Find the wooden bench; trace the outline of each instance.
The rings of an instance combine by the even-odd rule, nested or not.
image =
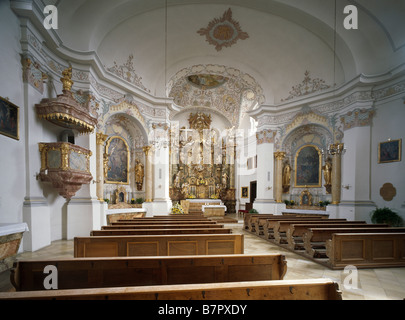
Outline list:
[[[200,234],[194,235],[153,235],[133,236],[77,237],[74,238],[74,257],[106,257],[129,256],[165,256],[188,255],[204,255],[227,254],[244,254],[244,239],[243,235],[233,234],[208,235]]]
[[[336,233],[332,235],[332,238],[326,241],[326,253],[329,259],[328,262],[329,267],[333,269],[342,269],[349,265],[353,265],[359,268],[397,267],[405,267],[405,233],[400,233],[393,232],[389,233]]]
[[[317,258],[326,258],[326,241],[332,238],[333,233],[384,233],[392,233],[405,232],[405,228],[389,228],[388,225],[380,224],[366,224],[362,225],[359,225],[354,228],[337,227],[327,228],[309,228],[303,235],[303,241],[306,255],[310,257]]]
[[[295,224],[305,224],[311,222],[316,222],[320,224],[325,223],[336,223],[343,222],[345,219],[327,219],[311,220],[305,217],[297,218],[293,220],[281,220],[273,222],[271,221],[268,222],[267,227],[270,236],[270,229],[272,229],[273,235],[273,240],[269,235],[269,239],[277,244],[287,244],[287,239],[286,232],[290,225]]]
[[[79,289],[57,290],[49,290],[0,293],[0,300],[35,300],[39,299],[44,300],[151,300],[216,300],[220,301],[225,300],[341,300],[342,296],[337,283],[328,279],[307,279],[303,280],[285,280],[263,281],[236,282],[220,283],[198,284],[190,284],[158,286],[117,287],[113,288]]]
[[[211,228],[217,228],[215,229],[224,228],[224,224],[163,224],[141,225],[129,225],[123,224],[125,225],[120,225],[106,226],[102,226],[101,229],[103,230],[124,229],[180,229],[189,228],[187,229],[194,228],[205,228],[203,229]]]
[[[251,232],[255,232],[255,223],[259,217],[262,218],[264,218],[269,217],[267,218],[274,217],[274,215],[272,214],[246,214],[244,218],[244,230],[247,230]]]
[[[169,220],[164,221],[158,220],[144,221],[130,220],[132,221],[112,222],[111,225],[143,225],[164,224],[169,224],[167,225],[174,224],[179,224],[177,225],[184,224],[190,224],[188,225],[195,224],[205,225],[208,224],[218,224],[216,223],[218,222],[209,220],[205,221],[198,221],[191,220],[193,221],[179,220],[181,221],[176,220],[168,221]]]
[[[33,261],[19,261],[15,263],[10,276],[11,282],[17,291],[45,290],[43,283],[47,274],[43,273],[44,268],[49,265],[57,266],[58,275],[58,289],[69,289],[156,285],[226,282],[276,280],[282,280],[286,272],[287,267],[284,255],[278,254],[268,254],[264,255],[240,255],[165,257],[129,257],[107,258],[79,258]]]
[[[170,218],[158,217],[160,218],[154,217],[144,217],[144,218],[124,219],[119,219],[115,222],[128,222],[137,221],[135,222],[142,221],[208,221],[210,220],[204,217],[186,218],[181,217],[177,218]]]
[[[289,224],[286,234],[287,240],[287,247],[292,250],[304,250],[303,239],[303,234],[310,228],[316,228],[320,227],[325,228],[330,228],[334,227],[337,228],[344,227],[349,228],[356,227],[359,225],[364,225],[367,223],[364,221],[347,221],[343,219],[343,221],[330,221],[326,220],[326,221],[309,222],[306,224]]]
[[[108,236],[131,235],[149,235],[153,234],[157,235],[161,235],[168,234],[166,235],[175,234],[228,234],[232,233],[232,229],[226,228],[179,228],[177,229],[126,229],[98,230],[94,230],[90,232],[90,236]]]
[[[273,232],[274,225],[279,221],[301,220],[306,221],[323,221],[328,219],[324,219],[317,217],[300,217],[294,218],[282,216],[277,216],[279,217],[265,218],[259,218],[258,224],[258,228],[256,228],[256,234],[266,239],[274,239]]]

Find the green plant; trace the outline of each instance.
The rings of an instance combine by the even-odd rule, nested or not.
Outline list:
[[[141,204],[144,202],[143,198],[138,198],[134,201],[136,202],[134,203]]]
[[[251,209],[250,208],[249,213],[257,213],[259,212],[255,209]]]
[[[104,201],[105,202],[108,204],[110,201],[109,199],[105,198]]]
[[[324,207],[330,204],[330,201],[326,200],[327,201],[319,201],[319,205],[320,207]]]
[[[377,208],[370,213],[371,219],[372,222],[376,224],[381,223],[390,225],[392,227],[398,227],[403,226],[403,219],[393,210],[389,208],[385,207],[383,208]]]

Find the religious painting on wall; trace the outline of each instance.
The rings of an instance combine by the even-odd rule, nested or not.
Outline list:
[[[19,140],[19,107],[18,107],[5,99],[0,97],[0,133],[6,136],[10,137],[14,139]]]
[[[397,139],[399,140],[390,140],[379,144],[378,153],[378,163],[382,163],[397,162],[401,161],[401,149],[402,139]]]
[[[108,141],[106,147],[106,152],[108,155],[108,167],[106,179],[106,183],[110,183],[129,184],[129,173],[128,175],[129,167],[129,149],[126,141],[122,138],[118,136],[112,136]]]
[[[321,153],[319,149],[315,146],[311,145],[307,145],[302,147],[297,151],[295,161],[295,187],[321,187]]]
[[[241,198],[248,198],[249,196],[248,187],[241,187]]]

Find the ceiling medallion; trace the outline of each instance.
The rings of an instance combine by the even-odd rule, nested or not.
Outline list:
[[[191,75],[187,77],[187,80],[197,87],[201,89],[212,89],[220,86],[224,84],[228,79],[229,78],[220,75],[202,74],[198,75]]]
[[[207,28],[202,28],[196,32],[202,36],[206,35],[206,41],[211,44],[214,45],[216,50],[219,51],[224,47],[229,47],[235,44],[239,39],[244,40],[250,37],[249,35],[241,30],[239,23],[232,18],[232,11],[230,7],[223,15],[220,19],[216,18],[209,23]]]

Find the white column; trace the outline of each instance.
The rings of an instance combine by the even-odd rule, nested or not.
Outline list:
[[[26,193],[23,205],[23,222],[27,223],[29,231],[24,233],[23,242],[23,247],[25,251],[35,251],[51,244],[51,215],[49,205],[43,194],[42,182],[36,179],[36,175],[39,173],[41,166],[40,154],[38,144],[44,138],[43,124],[38,118],[34,106],[37,103],[42,100],[42,95],[29,84],[24,83],[24,119],[20,120],[25,132],[25,157],[26,179]]]
[[[370,179],[371,159],[371,130],[370,126],[364,126],[362,127],[355,127],[345,131],[344,141],[345,141],[346,152],[342,158],[342,177],[341,181],[342,193],[342,199],[340,205],[340,214],[356,220],[364,220],[370,222],[369,213],[375,208],[375,204],[371,200],[371,183]]]
[[[164,147],[162,146],[154,151],[153,160],[154,178],[153,189],[154,193],[153,204],[153,210],[155,215],[165,215],[169,213],[171,206],[171,201],[169,195],[169,147]]]
[[[274,143],[258,143],[257,146],[257,197],[253,205],[253,208],[264,214],[270,213],[274,213],[277,211],[274,199]]]
[[[77,191],[75,196],[68,201],[67,210],[67,238],[68,240],[78,236],[88,236],[91,230],[95,230],[100,229],[103,221],[104,212],[103,211],[104,206],[102,202],[98,200],[96,183],[91,182],[89,184],[85,184]],[[79,136],[76,140],[76,144],[92,151],[92,155],[90,158],[90,170],[94,181],[97,176],[97,158],[95,154],[97,148],[96,137],[96,133]]]

